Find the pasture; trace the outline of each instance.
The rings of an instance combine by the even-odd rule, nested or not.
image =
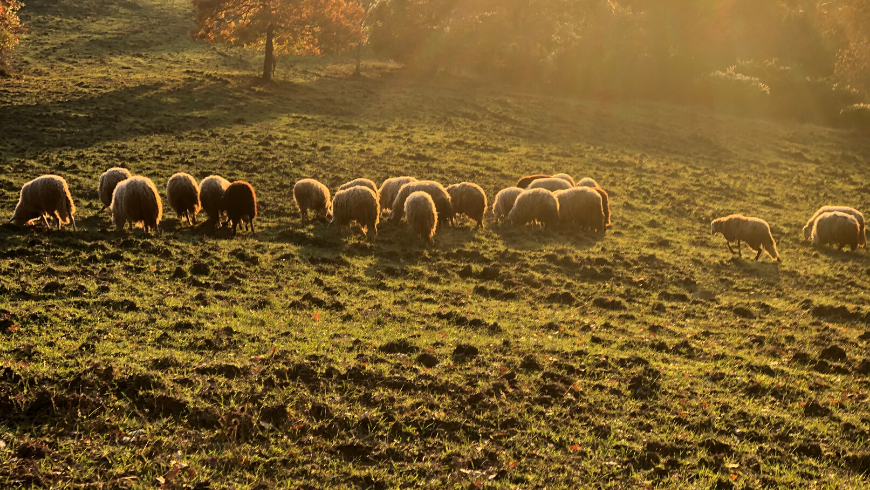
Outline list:
[[[634,101],[589,101],[527,92],[446,76],[420,81],[387,62],[366,60],[357,79],[350,58],[280,59],[274,84],[256,81],[259,54],[188,41],[189,1],[34,0],[20,13],[30,31],[17,54],[22,75],[0,80],[0,207],[5,221],[11,216],[22,184],[43,173],[67,178],[76,203],[78,231],[0,225],[0,487],[73,488],[779,488],[859,488],[869,485],[870,263],[867,253],[816,249],[801,239],[803,222],[822,204],[846,204],[870,212],[870,142],[865,135],[811,125],[727,117],[698,108]],[[334,189],[353,178],[410,175],[447,184],[468,181],[479,183],[490,198],[523,175],[543,172],[593,177],[610,193],[614,227],[604,236],[488,223],[478,231],[470,220],[438,231],[433,245],[425,245],[402,223],[382,222],[377,240],[300,221],[291,197],[294,182],[310,176]],[[151,177],[161,191],[174,172],[187,171],[198,180],[215,173],[252,183],[260,200],[257,234],[203,233],[165,211],[163,237],[115,231],[97,196],[97,177],[114,165]],[[732,257],[721,236],[710,237],[711,219],[738,212],[768,220],[784,262]]]

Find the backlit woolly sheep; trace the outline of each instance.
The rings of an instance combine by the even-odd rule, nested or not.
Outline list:
[[[247,231],[250,223],[250,232],[256,232],[253,221],[257,216],[257,200],[255,190],[248,182],[242,181],[235,181],[229,185],[225,191],[222,203],[221,209],[226,212],[228,220],[232,225],[234,235],[236,232],[237,226],[242,223]]]
[[[9,221],[19,225],[23,225],[33,220],[41,217],[47,228],[52,228],[47,218],[53,218],[57,220],[57,228],[61,229],[63,224],[72,223],[73,229],[76,230],[74,215],[76,210],[66,181],[61,177],[54,175],[43,175],[25,184],[20,191],[20,197],[12,217]]]
[[[513,206],[516,199],[524,190],[524,189],[517,187],[508,187],[498,192],[496,196],[492,207],[493,211],[493,221],[498,222],[502,219],[507,217]]]
[[[547,178],[543,179],[538,179],[532,182],[526,189],[535,189],[539,188],[548,190],[552,192],[569,189],[573,187],[569,182],[560,178]]]
[[[592,187],[600,196],[602,200],[602,206],[604,214],[605,224],[606,227],[612,227],[611,217],[611,213],[609,203],[609,196],[607,192],[599,187]]]
[[[405,201],[410,194],[414,192],[420,191],[428,193],[432,198],[435,204],[439,222],[446,223],[451,222],[454,214],[450,197],[442,185],[433,181],[418,181],[405,184],[400,189],[394,201],[391,214],[391,220],[396,221],[400,220],[404,214],[404,207]]]
[[[828,212],[840,212],[851,215],[856,219],[860,227],[859,236],[859,247],[866,247],[865,225],[865,221],[862,213],[852,207],[840,206],[823,206],[814,213],[802,230],[804,238],[809,240],[811,236],[814,223],[819,216]]]
[[[540,188],[536,189],[528,189],[522,192],[516,199],[508,217],[514,226],[522,226],[533,221],[537,221],[548,227],[554,227],[559,221],[559,205],[558,201],[552,192],[545,189]]]
[[[582,179],[577,183],[577,187],[600,187],[594,179],[587,177],[586,177]]]
[[[737,241],[738,253],[742,258],[741,241],[745,242],[752,250],[757,251],[756,260],[760,258],[762,251],[766,251],[769,256],[777,261],[781,261],[777,251],[775,242],[770,231],[768,223],[762,219],[735,214],[716,219],[711,224],[711,234],[721,233],[726,240],[730,252],[735,254],[730,242]]]
[[[487,198],[485,193],[479,185],[467,182],[448,186],[446,190],[450,197],[452,207],[455,215],[464,214],[476,222],[478,228],[483,226],[483,219],[487,206]]]
[[[379,221],[380,209],[376,192],[366,186],[357,186],[341,190],[336,193],[333,200],[333,217],[331,223],[338,227],[348,226],[351,221],[355,221],[361,226],[368,237],[372,238],[377,236],[377,226]]]
[[[167,200],[170,206],[176,213],[179,220],[186,217],[189,224],[192,225],[196,224],[196,214],[201,210],[199,187],[195,179],[190,175],[186,173],[176,173],[168,179],[166,190]]]
[[[100,176],[98,189],[100,199],[103,205],[101,211],[107,208],[111,205],[112,195],[117,184],[131,176],[131,174],[129,170],[125,168],[111,168],[105,172]]]
[[[558,178],[564,180],[569,183],[571,187],[575,187],[575,182],[571,176],[565,173],[561,173],[551,176],[554,178]]]
[[[299,211],[303,223],[307,221],[308,210],[314,211],[315,215],[321,218],[326,218],[331,211],[332,207],[330,191],[324,184],[312,179],[302,179],[295,184],[293,190],[294,200]]]
[[[554,193],[559,203],[559,212],[560,220],[563,225],[573,225],[583,228],[588,228],[598,233],[604,233],[606,228],[601,196],[595,191],[586,187],[580,187],[558,191]]]
[[[114,191],[111,205],[112,219],[113,223],[118,230],[123,229],[124,225],[129,222],[131,227],[141,225],[146,233],[154,230],[159,232],[159,224],[162,218],[162,201],[154,184],[150,179],[142,176],[133,176],[118,184]]]
[[[405,201],[404,208],[408,223],[413,232],[427,241],[431,241],[435,233],[438,220],[435,204],[428,192],[416,191],[409,195]]]
[[[220,224],[225,219],[226,213],[221,209],[223,198],[226,188],[230,185],[229,181],[218,175],[213,175],[201,180],[199,187],[199,192],[202,209],[208,214],[209,218],[206,223],[210,225]]]
[[[378,193],[378,189],[376,185],[372,180],[364,178],[359,178],[343,184],[339,187],[338,191],[345,190],[354,187],[362,186],[370,189],[374,192],[377,197]]]
[[[812,242],[814,246],[831,245],[836,245],[841,251],[843,247],[848,245],[853,252],[859,245],[861,228],[858,221],[853,215],[842,212],[835,211],[821,214],[815,220],[811,234]]]
[[[530,175],[520,178],[516,184],[516,187],[523,189],[526,189],[533,181],[544,178],[551,178],[552,176],[548,174],[537,174],[533,175]]]
[[[379,200],[381,210],[391,210],[396,197],[402,186],[408,183],[417,182],[417,178],[406,176],[396,177],[386,179],[378,190]]]

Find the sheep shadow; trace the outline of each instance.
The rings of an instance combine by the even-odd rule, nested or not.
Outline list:
[[[539,228],[532,225],[528,225],[518,228],[507,222],[491,224],[490,228],[505,247],[517,250],[528,251],[538,251],[553,245],[568,246],[581,251],[591,249],[599,243],[606,240],[606,236],[574,229],[559,229]]]

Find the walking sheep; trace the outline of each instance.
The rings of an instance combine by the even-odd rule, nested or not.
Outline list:
[[[547,227],[554,227],[559,221],[559,203],[553,193],[548,190],[547,189],[529,189],[522,192],[516,199],[508,217],[513,225],[519,227],[533,221],[537,221],[543,224]]]
[[[735,254],[730,242],[737,241],[738,253],[742,258],[741,241],[745,242],[753,250],[758,252],[754,260],[759,260],[763,249],[774,260],[781,262],[768,223],[762,219],[735,214],[716,219],[711,224],[711,234],[721,233],[726,240],[730,252]]]
[[[569,183],[571,187],[575,187],[575,182],[571,176],[565,173],[561,173],[553,175],[553,178],[558,178],[564,180]]]
[[[577,183],[577,187],[592,187],[590,188],[600,187],[594,179],[587,177],[586,177],[582,179]]]
[[[219,224],[225,219],[226,214],[222,207],[222,203],[225,191],[230,184],[229,181],[218,175],[213,175],[201,180],[199,188],[199,192],[202,210],[206,212],[209,217],[206,224],[211,226]]]
[[[108,170],[101,175],[99,181],[99,196],[103,206],[100,211],[108,208],[111,204],[112,200],[112,196],[117,184],[130,177],[131,175],[130,171],[125,168],[119,168],[115,167]]]
[[[803,230],[804,238],[809,240],[812,234],[813,226],[820,215],[830,212],[839,212],[851,215],[856,219],[860,227],[858,241],[859,247],[864,248],[866,247],[865,225],[865,221],[862,213],[852,207],[840,206],[823,206],[816,211],[808,221]]]
[[[538,179],[532,182],[526,189],[535,189],[539,188],[548,190],[552,192],[569,189],[573,187],[569,182],[560,178],[547,178],[543,179]]]
[[[454,214],[450,197],[441,184],[433,181],[418,181],[405,184],[400,189],[394,201],[391,214],[391,221],[398,221],[403,217],[405,200],[413,192],[420,191],[428,193],[432,198],[439,216],[439,222],[448,223],[452,221]]]
[[[377,236],[377,227],[379,220],[380,210],[377,196],[375,191],[365,186],[358,186],[338,191],[335,195],[333,201],[333,217],[331,223],[337,227],[348,226],[351,221],[355,221],[361,226],[368,237],[373,238]]]
[[[72,223],[73,230],[76,230],[74,215],[76,210],[66,181],[61,177],[54,175],[43,175],[25,184],[20,191],[20,197],[12,217],[9,221],[21,226],[33,220],[41,217],[47,228],[51,228],[48,218],[57,218],[57,227],[59,231],[63,224]]]
[[[515,200],[524,190],[524,189],[517,187],[508,187],[498,192],[495,198],[493,206],[493,221],[497,222],[506,217],[513,207]]]
[[[814,246],[820,246],[829,244],[833,245],[837,245],[840,250],[847,244],[852,252],[859,247],[861,235],[861,227],[857,219],[852,215],[842,212],[835,211],[823,213],[815,219],[811,234],[812,242]]]
[[[146,234],[153,230],[159,231],[159,224],[162,218],[162,201],[154,184],[150,179],[142,176],[134,176],[119,183],[115,189],[111,205],[112,220],[117,230],[122,230],[128,221],[132,228],[141,224]]]
[[[190,226],[196,224],[196,214],[201,210],[199,187],[195,179],[190,175],[186,173],[176,173],[168,179],[166,190],[167,199],[170,206],[177,214],[179,221],[185,216]]]
[[[487,205],[487,198],[485,193],[479,185],[467,182],[448,186],[446,190],[449,195],[453,211],[456,215],[463,214],[476,221],[478,229],[483,226],[483,219]]]
[[[240,224],[244,225],[246,232],[248,228],[247,224],[250,224],[250,230],[253,234],[255,231],[253,220],[257,217],[257,201],[256,194],[253,187],[247,182],[243,181],[237,181],[230,184],[225,191],[221,209],[225,211],[233,229],[235,235],[237,226]]]
[[[408,183],[417,182],[417,178],[406,176],[396,177],[386,179],[382,184],[378,192],[379,198],[379,202],[381,210],[391,210],[396,197],[398,194],[402,186]]]
[[[432,240],[436,230],[438,220],[435,203],[432,198],[428,193],[420,191],[415,191],[409,195],[404,204],[404,212],[407,216],[408,223],[413,232],[421,237],[428,242]]]
[[[606,224],[601,195],[590,188],[580,187],[554,192],[554,196],[558,199],[560,220],[563,225],[575,225],[581,228],[588,228],[598,233],[604,233],[606,229]]]
[[[325,219],[331,212],[332,205],[330,191],[324,184],[312,179],[302,179],[295,184],[293,190],[294,200],[299,210],[303,225],[306,221],[309,210],[313,210],[316,216]]]
[[[548,174],[537,174],[525,176],[518,180],[515,186],[522,189],[526,189],[530,184],[536,180],[544,178],[551,178],[552,176]]]

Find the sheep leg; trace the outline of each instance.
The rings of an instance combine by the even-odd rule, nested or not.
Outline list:
[[[75,220],[73,216],[70,216],[71,223],[74,231],[77,231],[77,226],[76,228]]]
[[[233,235],[236,235],[237,231],[237,229],[238,221],[234,220],[232,220]]]
[[[727,239],[726,241],[726,245],[728,246],[729,252],[733,255],[735,253],[729,241]]]
[[[742,257],[742,251],[741,242],[739,239],[737,242],[738,254],[741,259]]]
[[[44,214],[43,213],[42,218],[44,223],[47,229],[51,230],[51,226],[50,223],[49,223],[46,215]]]
[[[192,222],[190,213],[187,213],[187,220],[189,225],[192,226],[193,226],[193,222]]]
[[[755,258],[755,261],[758,261],[763,251],[763,247],[761,246],[759,246],[759,248]]]
[[[251,233],[255,233],[255,230],[253,221],[251,220],[250,224],[251,228]]]

